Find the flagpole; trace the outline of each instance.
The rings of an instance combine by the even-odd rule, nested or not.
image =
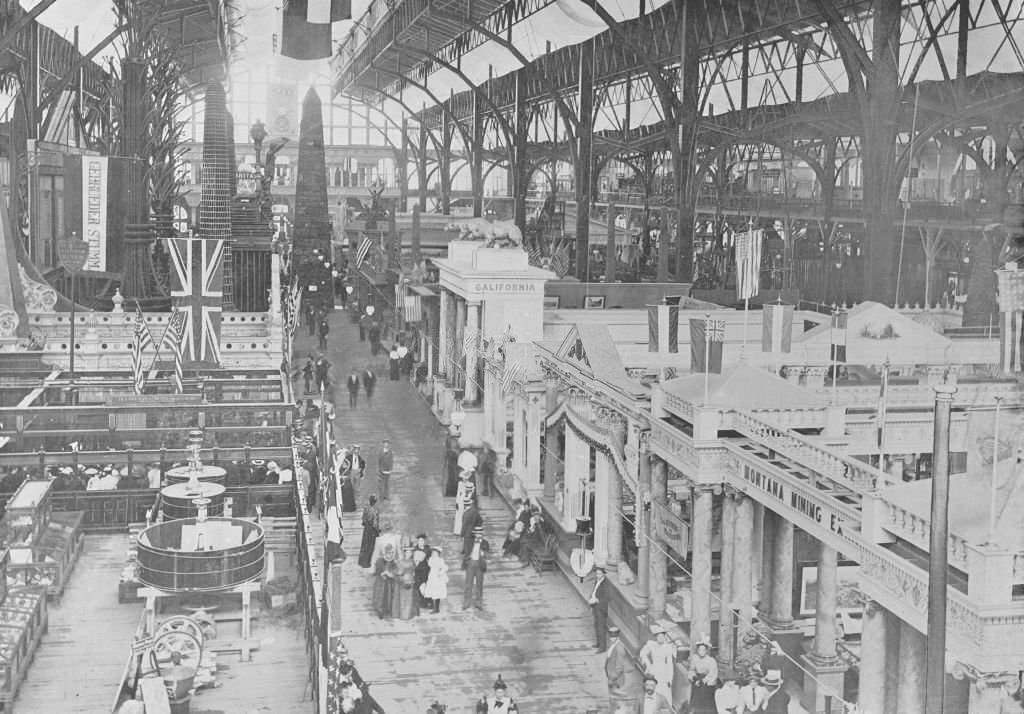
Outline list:
[[[743,339],[741,354],[741,360],[746,361],[747,338],[749,314],[749,297],[744,297],[744,316]]]
[[[884,442],[885,434],[885,427],[889,386],[888,382],[889,370],[889,360],[888,355],[883,367],[881,391],[881,400],[878,417],[879,425],[878,445],[879,457],[879,469],[885,472],[885,446]]]
[[[1002,396],[995,396],[995,418],[993,438],[993,447],[991,477],[992,481],[990,493],[989,527],[987,540],[988,544],[994,544],[997,519],[996,513],[998,504],[997,483],[997,473],[999,445],[1000,409]]]
[[[710,314],[706,314],[704,325],[705,356],[704,359],[704,406],[707,406],[709,394],[709,375],[710,345]]]
[[[830,333],[830,358],[832,370],[832,378],[831,399],[833,406],[836,402],[837,365],[837,358],[838,348],[834,341],[834,335]],[[836,318],[834,316],[838,313],[833,313],[833,322]],[[830,329],[834,331],[834,327]]]

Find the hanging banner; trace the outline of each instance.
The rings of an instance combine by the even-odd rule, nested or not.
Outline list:
[[[689,524],[674,513],[665,505],[652,501],[651,506],[652,530],[657,537],[675,550],[677,554],[685,556],[689,546]]]
[[[276,82],[267,85],[267,97],[268,117],[267,130],[270,135],[296,139],[298,135],[299,123],[299,110],[298,87],[297,83]]]
[[[82,190],[83,194],[82,209],[82,238],[89,244],[89,254],[85,267],[87,271],[105,271],[107,267],[106,255],[107,247],[107,202],[108,158],[99,156],[82,156]]]

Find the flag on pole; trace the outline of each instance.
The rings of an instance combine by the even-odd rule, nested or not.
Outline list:
[[[418,322],[422,321],[422,301],[421,296],[414,294],[408,294],[404,296],[403,302],[404,318],[407,323],[412,322]]]
[[[725,320],[707,318],[707,319],[689,319],[691,342],[691,364],[693,372],[708,372],[721,373],[722,366],[725,326]]]
[[[372,240],[368,237],[364,237],[357,250],[355,261],[355,267],[359,269],[367,257],[372,246]]]
[[[467,354],[476,347],[479,337],[479,333],[474,329],[466,328],[463,343],[463,354]]]
[[[834,363],[846,363],[847,326],[848,312],[839,310],[833,313],[831,317],[831,328],[830,361]]]
[[[501,380],[502,390],[504,394],[512,391],[513,384],[525,371],[521,363],[517,360],[512,360],[505,363],[505,368]]]
[[[281,55],[300,60],[311,60],[327,58],[333,54],[331,23],[351,18],[351,0],[285,0],[283,16]]]
[[[679,309],[678,305],[661,304],[663,305],[648,305],[649,342],[649,352],[655,352],[678,353],[678,323]]]
[[[141,394],[145,386],[145,375],[142,365],[142,353],[145,348],[153,344],[152,334],[146,322],[140,306],[136,303],[136,314],[131,352],[134,389],[136,394]]]
[[[165,347],[171,352],[174,362],[173,380],[177,394],[183,393],[183,369],[182,346],[185,323],[185,313],[176,310],[171,316],[161,342],[161,348]]]
[[[741,300],[749,299],[759,293],[759,281],[763,236],[763,230],[749,230],[735,236],[735,249],[737,298]]]
[[[795,306],[779,303],[772,303],[763,305],[762,351],[772,353],[789,353],[791,349],[792,330]]]
[[[882,367],[880,391],[877,412],[877,446],[880,454],[884,455],[884,436],[887,406],[887,397],[889,378],[890,366],[888,358]],[[884,468],[884,463],[881,463],[882,459],[880,460],[879,468]]]

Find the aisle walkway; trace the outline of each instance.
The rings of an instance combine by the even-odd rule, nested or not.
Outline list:
[[[607,711],[607,691],[603,671],[603,656],[594,652],[592,622],[589,610],[559,573],[539,575],[514,560],[500,559],[500,546],[511,515],[499,497],[480,498],[487,536],[498,556],[493,558],[485,580],[485,612],[461,611],[463,576],[457,557],[458,539],[451,534],[455,499],[442,497],[441,480],[444,432],[416,390],[406,380],[388,381],[386,356],[371,358],[368,342],[358,342],[358,330],[345,313],[332,314],[328,356],[337,385],[338,403],[335,430],[340,443],[359,443],[368,462],[367,477],[359,489],[360,509],[369,493],[376,491],[376,453],[382,438],[390,438],[396,457],[391,484],[392,498],[382,511],[408,537],[422,531],[443,548],[450,568],[449,596],[439,615],[427,614],[412,620],[379,620],[370,607],[372,578],[355,563],[361,536],[359,513],[344,515],[345,547],[350,556],[343,567],[344,632],[362,675],[373,684],[372,692],[388,714],[422,713],[433,700],[448,705],[450,714],[471,713],[473,703],[489,690],[498,673],[509,685],[511,694],[522,704],[521,711],[566,714]],[[361,393],[358,408],[350,411],[343,381],[350,371],[372,365],[379,377],[373,408],[367,406]],[[296,362],[300,368],[315,342],[302,327],[296,337]]]

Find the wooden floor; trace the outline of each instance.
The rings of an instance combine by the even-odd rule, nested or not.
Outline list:
[[[343,630],[348,648],[363,678],[372,683],[371,692],[388,714],[419,714],[434,700],[448,705],[449,714],[471,714],[475,700],[488,693],[500,673],[524,713],[579,714],[609,711],[603,655],[595,653],[592,616],[587,605],[560,573],[538,574],[522,567],[517,559],[502,560],[499,550],[512,514],[499,496],[480,498],[486,534],[495,552],[484,585],[485,612],[462,609],[464,575],[459,563],[460,540],[452,535],[454,498],[443,498],[441,484],[443,433],[429,409],[407,379],[389,381],[386,360],[371,357],[368,342],[358,342],[358,332],[345,315],[336,311],[331,318],[329,359],[335,379],[341,383],[350,372],[372,364],[379,378],[373,406],[365,405],[363,393],[356,409],[349,409],[343,386],[339,388],[335,435],[341,444],[359,443],[368,463],[366,478],[358,485],[360,507],[377,488],[377,452],[381,439],[389,438],[394,452],[394,474],[391,480],[391,498],[381,510],[388,527],[409,537],[425,531],[432,544],[441,546],[450,569],[449,594],[440,614],[424,614],[412,620],[380,620],[371,609],[372,576],[356,564],[361,534],[360,513],[344,514],[344,547],[349,556],[343,567],[342,599]],[[302,333],[295,351],[301,365],[314,342]],[[323,533],[318,524],[312,532]]]
[[[62,714],[74,712],[101,714],[111,711],[117,683],[125,666],[129,643],[143,614],[143,604],[118,604],[117,583],[127,555],[128,535],[87,535],[82,553],[60,603],[51,603],[48,629],[13,708],[19,714]],[[240,662],[237,654],[218,656],[218,688],[199,690],[191,702],[191,714],[303,714],[313,711],[305,689],[306,663],[301,621],[296,617],[277,616],[254,605],[258,617],[252,626],[253,638],[260,641],[260,648],[253,653],[251,662]],[[218,622],[218,639],[239,639],[240,621]]]

